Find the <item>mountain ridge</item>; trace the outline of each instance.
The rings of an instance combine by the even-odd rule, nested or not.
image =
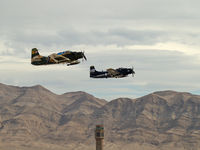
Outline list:
[[[143,150],[173,149],[177,150],[188,149],[196,150],[200,149],[200,96],[185,92],[168,91],[162,91],[154,92],[139,98],[134,99],[126,98],[118,98],[108,102],[102,99],[99,99],[90,94],[81,91],[65,93],[60,95],[55,94],[42,86],[38,85],[30,87],[20,87],[0,84],[0,148],[5,150],[12,149],[28,150],[37,149],[56,149],[60,150],[67,149],[86,149],[91,150],[95,148],[94,129],[96,124],[104,124],[105,130],[105,148],[111,150],[125,149],[130,150],[134,147],[138,150],[145,149]]]

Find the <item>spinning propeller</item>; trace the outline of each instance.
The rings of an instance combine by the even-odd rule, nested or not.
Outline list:
[[[132,65],[132,77],[134,77],[135,72],[134,71],[134,67]]]
[[[84,50],[82,53],[83,58],[87,61],[87,59],[84,53]]]

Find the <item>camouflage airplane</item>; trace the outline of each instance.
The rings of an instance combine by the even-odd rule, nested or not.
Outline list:
[[[33,48],[32,51],[31,64],[34,65],[42,65],[55,64],[66,63],[68,66],[71,65],[79,64],[81,62],[77,59],[82,59],[80,58],[87,60],[86,55],[85,57],[84,52],[79,52],[65,51],[57,53],[54,53],[46,57],[47,56],[41,56],[39,53],[37,48]]]
[[[132,74],[132,76],[136,73],[134,72],[133,68],[125,68],[111,69],[113,68],[108,69],[105,71],[96,71],[95,67],[94,66],[90,66],[90,77],[93,78],[121,78],[126,77],[130,74]]]

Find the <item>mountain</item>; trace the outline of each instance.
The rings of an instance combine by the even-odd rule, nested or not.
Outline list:
[[[50,144],[53,149],[61,149],[64,147],[59,145],[60,143],[64,144],[67,139],[72,141],[72,139],[79,140],[80,137],[76,137],[76,131],[79,136],[79,132],[83,133],[82,129],[84,126],[83,122],[87,123],[86,122],[87,115],[93,112],[95,109],[100,107],[107,102],[104,100],[93,97],[93,96],[83,92],[76,92],[66,93],[62,95],[57,95],[48,90],[42,86],[38,85],[31,87],[21,87],[11,86],[0,84],[0,150],[2,145],[6,145],[1,148],[6,149],[12,149],[12,144],[14,150],[17,146],[20,149],[25,149],[29,148],[36,149],[41,149],[41,147],[48,148]],[[87,130],[87,125],[85,125],[85,130]],[[78,130],[79,127],[82,130]],[[82,140],[84,137],[82,135]]]
[[[164,150],[170,148],[176,150],[196,150],[200,149],[200,96],[184,92],[166,91],[155,92],[145,96],[136,99],[120,98],[108,102],[102,99],[99,99],[87,93],[80,91],[67,93],[60,95],[55,94],[40,85],[29,87],[20,87],[0,84],[0,149],[9,150],[13,149],[28,150],[40,149],[43,150],[54,150],[75,149],[90,150],[95,149],[94,129],[96,124],[104,124],[105,130],[105,149],[112,150]]]
[[[111,101],[95,112],[93,119],[97,118],[103,120],[107,120],[104,122],[106,130],[109,130],[106,140],[111,142],[113,141],[117,142],[132,143],[138,143],[142,145],[148,144],[154,147],[166,149],[166,148],[181,149],[194,149],[198,147],[200,150],[200,142],[199,144],[200,136],[200,96],[189,94],[191,93],[182,93],[171,91],[163,91],[161,92],[156,92],[140,98],[132,100],[130,99],[121,99],[121,98]]]

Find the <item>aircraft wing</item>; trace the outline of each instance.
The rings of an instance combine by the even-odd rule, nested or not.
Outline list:
[[[62,55],[59,55],[54,53],[54,54],[49,55],[48,58],[49,56],[51,60],[52,60],[56,63],[66,62],[70,62],[70,59]]]
[[[81,62],[77,60],[74,61],[70,61],[70,63],[66,65],[69,65],[67,66],[79,64]]]
[[[108,69],[107,70],[108,74],[112,76],[116,76],[119,75],[119,72],[114,69],[110,68]]]

